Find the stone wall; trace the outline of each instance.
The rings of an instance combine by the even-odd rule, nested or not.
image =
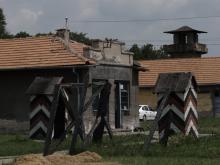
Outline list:
[[[25,122],[19,122],[15,120],[8,120],[0,119],[0,134],[6,134],[11,133],[9,134],[23,133],[28,134],[29,128],[29,121]]]

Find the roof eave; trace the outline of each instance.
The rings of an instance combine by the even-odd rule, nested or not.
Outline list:
[[[52,66],[40,66],[28,67],[24,67],[8,68],[0,68],[0,71],[14,71],[29,70],[34,70],[49,69],[66,69],[76,67],[87,66],[92,65],[94,64],[87,62],[89,63],[82,64],[68,65]]]

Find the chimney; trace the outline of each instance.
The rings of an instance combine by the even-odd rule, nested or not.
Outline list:
[[[68,29],[60,28],[62,29],[57,29],[56,32],[57,30],[56,35],[57,36],[63,39],[67,45],[69,42],[69,34],[70,30]]]
[[[65,28],[57,29],[56,32],[57,30],[56,35],[57,36],[63,39],[65,43],[65,45],[68,45],[69,41],[69,34],[70,30],[68,28],[68,18],[65,18]]]

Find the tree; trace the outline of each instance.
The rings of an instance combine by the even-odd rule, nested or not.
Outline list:
[[[78,33],[74,32],[70,32],[70,39],[75,41],[83,43],[87,45],[92,45],[92,40],[87,37],[86,38],[87,33],[81,33],[83,32]]]
[[[0,7],[0,37],[1,39],[8,38],[13,38],[14,36],[8,32],[6,30],[6,20],[2,9]]]
[[[137,44],[133,44],[133,46],[128,50],[134,53],[134,59],[137,60],[148,60],[164,58],[169,58],[169,55],[164,51],[163,47],[158,48],[160,49],[155,49],[153,45],[151,44],[146,44],[139,48]]]
[[[18,33],[13,37],[18,38],[24,38],[32,36],[31,35],[24,31],[22,31]]]
[[[134,58],[135,60],[142,59],[144,58],[142,53],[141,52],[141,51],[137,44],[135,44],[130,48],[129,52],[130,51],[134,53]]]
[[[3,13],[3,11],[0,7],[0,38],[4,38],[4,36],[6,32],[5,28],[6,24],[5,17]]]
[[[51,32],[47,33],[37,33],[35,36],[37,37],[42,36],[55,35]]]

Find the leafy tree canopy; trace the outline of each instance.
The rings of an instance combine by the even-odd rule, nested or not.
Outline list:
[[[21,38],[30,37],[31,35],[24,31],[22,31],[18,33],[13,37],[17,38]]]
[[[0,38],[4,38],[4,36],[6,32],[5,28],[6,24],[6,22],[4,14],[2,9],[0,7]]]
[[[74,32],[70,32],[70,39],[75,41],[83,43],[87,45],[91,45],[92,44],[92,40],[87,37],[86,38],[87,33],[81,33],[83,32],[78,33]]]
[[[137,60],[148,60],[164,58],[169,58],[169,55],[164,51],[163,47],[158,48],[160,49],[155,49],[153,45],[151,44],[146,44],[140,47],[136,44],[133,44],[131,48],[128,50],[134,53],[134,59]]]
[[[51,32],[47,33],[38,33],[35,35],[36,37],[43,36],[53,35],[53,33]]]

